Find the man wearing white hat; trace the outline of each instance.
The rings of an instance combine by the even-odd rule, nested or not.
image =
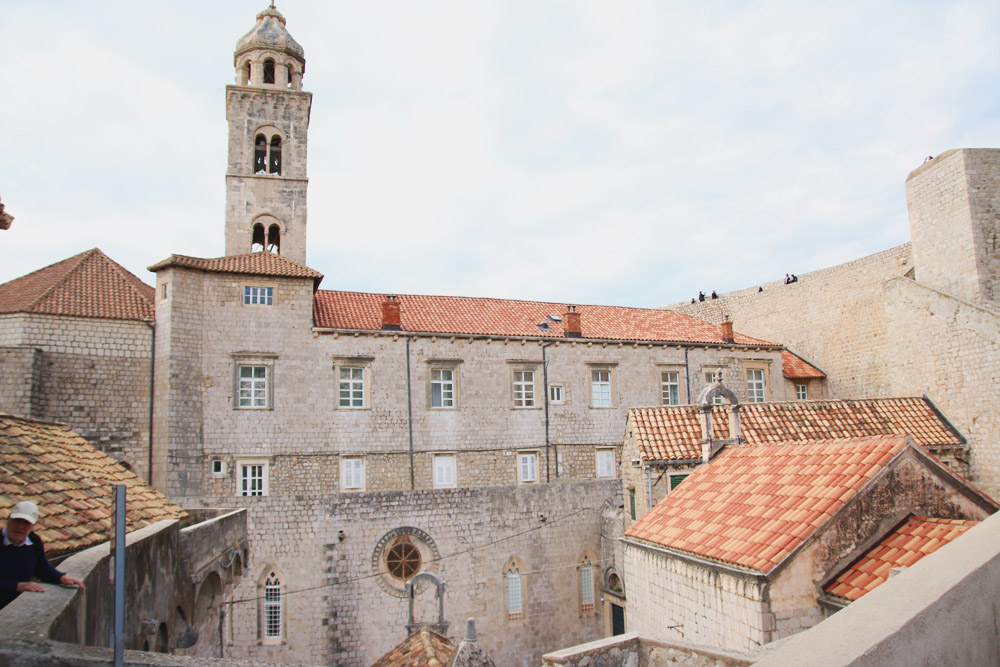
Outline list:
[[[30,580],[36,578],[46,582],[85,589],[83,583],[57,570],[50,565],[46,557],[41,539],[31,530],[38,520],[39,512],[37,505],[30,501],[20,501],[12,508],[6,526],[0,533],[0,608],[4,607],[24,591],[45,592],[45,588],[40,584]]]

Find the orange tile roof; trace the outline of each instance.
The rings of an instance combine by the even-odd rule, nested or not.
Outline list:
[[[6,283],[0,286],[0,314],[15,313],[28,313],[127,320],[152,320],[154,316],[154,289],[108,257],[98,249],[94,248]]]
[[[546,320],[548,315],[564,317],[566,303],[538,302],[490,298],[413,295],[397,295],[400,305],[402,330],[428,333],[497,336],[565,337],[563,322]],[[674,311],[610,306],[580,305],[576,309],[580,315],[583,338],[612,340],[688,342],[721,345],[725,343],[719,326]],[[316,326],[321,328],[367,330],[381,330],[381,304],[385,298],[384,294],[320,290],[316,294],[314,304]],[[735,340],[738,345],[768,346],[776,344],[736,333]],[[539,330],[538,325],[546,321],[550,330]]]
[[[449,664],[450,660],[456,649],[450,640],[432,631],[425,627],[415,632],[373,664],[372,667],[443,667]]]
[[[826,374],[821,371],[793,353],[787,350],[781,352],[783,365],[783,374],[786,378],[793,379],[816,379],[825,378]]]
[[[763,573],[769,573],[796,549],[842,506],[862,489],[873,476],[907,445],[904,437],[875,437],[862,439],[825,441],[806,447],[794,443],[728,447],[710,464],[701,466],[625,533],[627,537]]]
[[[902,525],[891,532],[865,553],[824,588],[824,592],[847,601],[855,601],[887,580],[892,568],[911,566],[922,558],[954,540],[979,523],[978,521],[919,517],[913,515]]]
[[[71,552],[108,540],[112,513],[112,484],[124,484],[127,488],[127,530],[131,531],[164,519],[182,518],[187,514],[162,493],[148,486],[137,476],[98,450],[65,425],[6,415],[0,415],[0,519],[5,520],[10,507],[20,500],[32,500],[40,507],[40,518],[36,531],[45,543],[49,556]]]
[[[279,277],[293,277],[312,278],[317,286],[323,277],[321,273],[287,258],[268,252],[256,252],[247,254],[226,256],[217,258],[200,258],[174,254],[167,259],[148,267],[148,271],[155,272],[170,267],[181,267],[210,272],[230,273]]]
[[[910,435],[916,443],[934,452],[935,448],[965,446],[965,439],[955,432],[927,399],[915,397],[891,398],[744,403],[741,408],[741,430],[745,443],[755,445],[787,441],[804,441],[884,435]],[[630,408],[628,418],[630,435],[636,439],[640,459],[644,461],[681,461],[701,458],[701,431],[700,408],[692,405]],[[714,437],[721,440],[729,437],[729,420],[728,405],[713,406],[712,415]]]

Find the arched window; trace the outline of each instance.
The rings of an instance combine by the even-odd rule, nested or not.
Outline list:
[[[283,636],[283,586],[278,571],[270,568],[261,579],[260,589],[262,602],[260,617],[260,635],[263,643],[279,643]]]
[[[258,223],[253,226],[252,231],[252,235],[251,252],[262,252],[265,248],[265,229],[263,225]]]
[[[275,134],[270,141],[270,152],[268,160],[268,172],[274,174],[281,174],[281,138]]]
[[[262,174],[267,172],[267,166],[268,162],[267,157],[267,140],[263,134],[258,134],[255,138],[253,173],[258,174]]]
[[[273,224],[268,228],[267,247],[267,251],[276,254],[280,254],[280,228],[277,224]]]
[[[519,620],[523,618],[522,579],[516,563],[512,561],[506,569],[504,574],[506,594],[507,619],[511,620]]]
[[[249,84],[251,75],[251,64],[248,60],[241,70],[240,78],[239,81],[240,85],[245,86]]]
[[[594,612],[594,569],[589,556],[585,556],[579,568],[580,610],[584,613]]]
[[[263,68],[263,84],[275,84],[275,61],[269,58],[264,61]]]

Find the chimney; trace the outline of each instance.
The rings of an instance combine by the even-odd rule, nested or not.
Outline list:
[[[722,336],[725,343],[730,344],[734,343],[734,338],[733,323],[729,320],[727,315],[725,321],[721,323]]]
[[[567,311],[564,315],[564,323],[563,325],[565,337],[570,338],[582,338],[581,320],[581,316],[576,310],[576,305],[567,305]]]
[[[400,303],[395,295],[387,295],[381,305],[382,311],[382,330],[392,330],[397,331],[401,330],[401,318]]]

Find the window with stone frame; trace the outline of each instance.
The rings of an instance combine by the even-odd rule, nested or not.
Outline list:
[[[519,452],[517,456],[518,464],[518,481],[521,483],[533,483],[538,481],[537,470],[538,452]]]
[[[345,456],[340,458],[341,464],[341,489],[345,491],[355,491],[364,490],[365,486],[365,478],[364,461],[363,457],[357,456]]]
[[[612,371],[609,369],[594,369],[591,371],[592,407],[612,407],[612,386],[611,377]]]
[[[273,294],[274,288],[271,286],[252,286],[248,285],[244,286],[243,301],[243,305],[258,305],[269,306],[273,305]]]
[[[589,613],[593,612],[595,608],[594,581],[594,568],[588,555],[584,557],[578,568],[579,576],[579,585],[580,609],[581,613]]]
[[[564,387],[560,384],[549,385],[549,400],[551,404],[563,404],[564,400]]]
[[[747,397],[748,402],[766,402],[765,379],[766,377],[765,370],[761,368],[746,368]]]
[[[451,453],[446,454],[435,454],[433,457],[433,481],[435,487],[444,488],[456,486],[456,455]]]
[[[535,398],[535,374],[533,370],[514,369],[513,374],[513,386],[514,408],[530,408],[535,407],[536,403]]]
[[[661,371],[661,405],[680,405],[680,375],[679,371]]]
[[[522,576],[519,570],[517,563],[512,560],[505,569],[504,574],[507,620],[523,620],[523,595]]]
[[[796,396],[797,400],[808,400],[809,397],[808,392],[808,385],[803,383],[799,384],[796,384]]]
[[[262,644],[280,644],[284,637],[285,618],[284,609],[284,578],[278,569],[267,567],[258,582],[259,618],[259,636]]]
[[[238,392],[237,407],[244,409],[267,409],[269,405],[268,365],[239,364],[237,372]]]
[[[435,409],[452,409],[457,407],[457,369],[452,365],[434,365],[429,370],[428,395],[428,407]]]
[[[269,492],[269,465],[267,460],[241,460],[237,462],[238,482],[237,496],[267,496]]]
[[[344,408],[361,408],[365,407],[365,369],[362,367],[347,367],[343,366],[339,368],[339,407]]]
[[[596,450],[596,469],[598,478],[608,478],[615,477],[615,448],[603,448]]]

